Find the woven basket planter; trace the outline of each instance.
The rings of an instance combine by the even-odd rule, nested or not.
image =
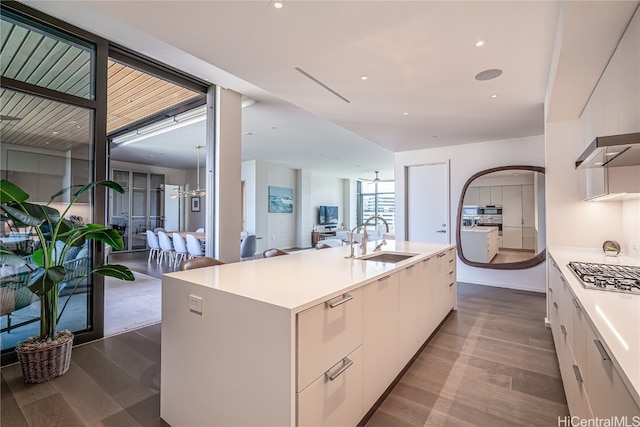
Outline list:
[[[16,347],[16,352],[21,365],[25,383],[43,383],[55,378],[67,372],[70,366],[71,355],[74,335],[70,334],[70,336],[62,339],[59,343],[37,349],[21,348],[21,344]]]

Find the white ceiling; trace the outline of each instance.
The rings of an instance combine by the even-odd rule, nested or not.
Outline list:
[[[572,93],[589,93],[605,66],[638,2],[621,1],[585,2],[528,1],[286,1],[284,9],[274,9],[268,0],[256,1],[132,1],[126,2],[92,1],[59,2],[25,1],[31,6],[211,82],[239,92],[260,102],[243,110],[243,132],[243,158],[258,159],[343,177],[372,176],[374,170],[381,170],[380,178],[393,177],[393,152],[544,134],[544,99],[571,99],[552,112],[559,118],[576,118],[587,99],[571,97]],[[161,149],[138,142],[125,148],[141,150],[139,161],[183,156],[198,142],[186,136]],[[494,67],[503,70],[503,74],[492,81],[476,81],[475,74]],[[569,56],[554,46],[557,37],[578,52]],[[296,70],[303,70],[351,102],[346,102]],[[548,77],[552,68],[558,68],[556,80],[550,84]],[[588,45],[576,48],[581,40],[592,40],[597,46]],[[474,47],[479,39],[488,41],[483,48]]]

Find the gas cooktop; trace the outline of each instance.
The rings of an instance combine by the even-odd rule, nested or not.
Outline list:
[[[640,267],[619,265],[579,262],[572,262],[567,265],[581,281],[581,284],[586,288],[628,293],[640,295]]]

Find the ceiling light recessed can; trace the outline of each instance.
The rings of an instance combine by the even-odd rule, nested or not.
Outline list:
[[[488,69],[476,74],[475,79],[479,81],[485,81],[494,79],[498,77],[502,74],[502,70],[500,69]]]
[[[409,115],[409,112],[404,112],[403,115],[405,116]]]
[[[493,94],[489,96],[491,97],[489,98],[495,99],[499,97],[501,95],[497,94]]]
[[[277,9],[280,9],[284,7],[284,1],[280,0],[276,0],[272,1],[272,6]]]
[[[477,47],[481,47],[485,45],[486,44],[486,40],[481,40],[483,39],[479,40],[475,43],[476,48]]]
[[[366,75],[362,75],[361,78],[361,80],[368,80],[369,77]]]

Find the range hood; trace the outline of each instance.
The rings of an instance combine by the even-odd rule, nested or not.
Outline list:
[[[575,163],[576,169],[581,168],[623,167],[640,165],[640,132],[627,134],[610,136],[597,137],[578,158]]]

